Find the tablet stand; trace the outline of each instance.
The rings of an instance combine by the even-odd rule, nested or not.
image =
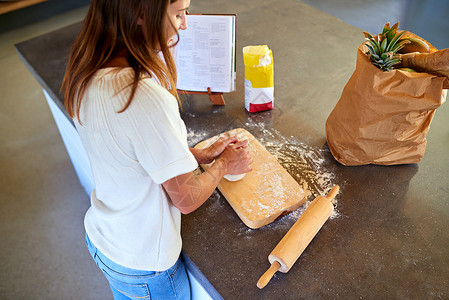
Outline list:
[[[187,94],[205,94],[209,95],[209,100],[215,105],[226,105],[226,104],[223,97],[223,93],[221,92],[212,92],[210,88],[208,86],[207,90],[209,91],[205,92],[189,91],[182,90],[178,90],[180,91]]]

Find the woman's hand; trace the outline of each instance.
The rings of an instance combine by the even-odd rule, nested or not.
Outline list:
[[[226,174],[241,174],[246,173],[252,171],[251,166],[253,160],[250,154],[249,150],[247,146],[248,142],[247,140],[243,141],[240,141],[236,143],[228,145],[221,155],[219,157],[216,161],[223,161],[223,165],[225,166],[226,170]]]
[[[251,171],[251,164],[253,160],[247,147],[248,141],[239,141],[236,137],[224,138],[216,142],[214,147],[210,149],[211,157],[216,157],[216,153],[221,153],[208,170],[197,177],[191,172],[177,176],[168,180],[162,184],[172,202],[183,214],[187,214],[193,211],[203,204],[210,196],[224,175],[229,174],[239,174]],[[191,149],[193,154],[195,149]]]
[[[190,148],[190,150],[199,164],[208,164],[213,162],[216,158],[220,156],[223,152],[230,144],[240,142],[236,136],[228,137],[230,136],[225,136],[218,139],[218,140],[208,147],[203,149],[198,149]]]

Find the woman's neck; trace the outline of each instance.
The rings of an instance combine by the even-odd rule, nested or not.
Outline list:
[[[128,67],[130,66],[128,61],[125,57],[121,56],[117,56],[109,60],[104,64],[103,64],[101,68],[118,67]]]

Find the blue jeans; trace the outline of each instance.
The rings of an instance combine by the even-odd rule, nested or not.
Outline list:
[[[190,299],[191,295],[189,279],[183,262],[180,258],[172,267],[165,271],[148,271],[132,269],[122,266],[110,260],[95,247],[86,233],[86,244],[89,251],[95,262],[107,279],[109,283],[115,300],[120,299]]]

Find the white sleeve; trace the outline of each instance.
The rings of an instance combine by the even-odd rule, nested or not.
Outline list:
[[[179,109],[175,98],[166,90],[160,86],[144,80],[139,87],[131,104],[127,110],[125,110],[131,131],[128,135],[134,148],[135,153],[139,162],[155,183],[160,184],[176,176],[190,172],[194,170],[198,167],[198,163],[190,151],[188,146],[185,125],[179,114]]]

